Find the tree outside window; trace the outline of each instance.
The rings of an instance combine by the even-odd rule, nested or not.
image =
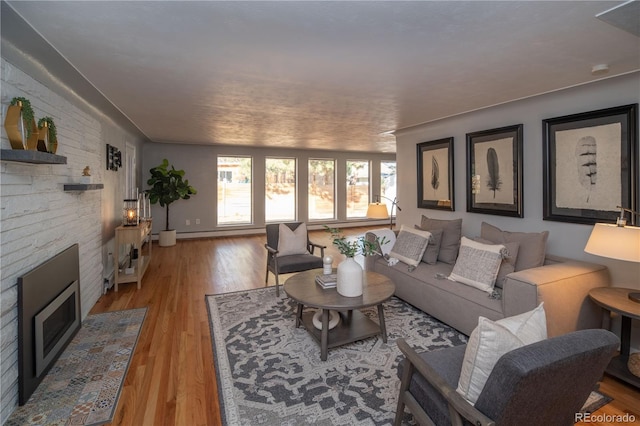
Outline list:
[[[309,220],[320,220],[335,219],[335,160],[331,159],[310,159],[308,163],[308,212]]]
[[[220,156],[217,161],[218,177],[218,221],[218,225],[243,224],[252,223],[252,157],[226,157]]]
[[[292,221],[296,219],[296,159],[292,158],[265,158],[265,222],[282,221]]]

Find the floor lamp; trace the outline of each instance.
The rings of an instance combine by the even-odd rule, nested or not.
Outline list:
[[[393,229],[393,210],[395,206],[399,212],[401,209],[397,202],[397,198],[392,199],[382,196],[378,195],[376,203],[370,203],[366,214],[367,218],[372,219],[390,219],[390,229]],[[391,201],[391,211],[389,215],[386,204],[380,204],[380,197]]]

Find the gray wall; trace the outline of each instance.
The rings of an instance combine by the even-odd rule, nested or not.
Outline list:
[[[379,194],[380,182],[380,160],[395,160],[395,154],[365,153],[284,149],[254,148],[226,146],[181,145],[157,143],[145,143],[143,149],[143,189],[147,189],[146,182],[150,175],[149,169],[161,163],[165,157],[178,169],[185,169],[185,177],[199,192],[188,200],[178,200],[170,206],[170,227],[176,229],[179,238],[252,232],[264,232],[264,201],[265,173],[264,166],[266,157],[297,158],[298,220],[307,221],[307,208],[308,162],[310,158],[337,159],[337,185],[338,219],[332,223],[346,223],[346,205],[339,200],[346,200],[346,160],[371,160],[370,175],[372,179],[371,195]],[[253,160],[253,214],[254,220],[251,225],[233,225],[217,226],[217,159],[218,155],[233,156],[251,156]],[[153,205],[152,209],[153,219],[153,234],[164,229],[164,210],[158,205]],[[200,219],[200,225],[195,225],[195,219]],[[186,225],[187,218],[191,221],[191,226]]]
[[[423,125],[397,134],[398,197],[405,201],[398,217],[399,223],[411,224],[420,223],[421,215],[442,219],[463,218],[463,234],[471,236],[478,235],[483,221],[509,231],[550,231],[547,249],[549,253],[604,264],[610,268],[614,286],[640,288],[640,264],[613,260],[586,254],[583,250],[592,229],[590,225],[543,221],[543,188],[542,165],[543,151],[542,120],[561,116],[640,102],[640,72],[624,76],[605,80],[481,110]],[[524,169],[523,195],[524,199],[524,219],[466,212],[466,133],[524,123],[524,145],[523,149]],[[417,177],[416,144],[452,136],[454,140],[455,199],[456,211],[452,212],[417,208]]]

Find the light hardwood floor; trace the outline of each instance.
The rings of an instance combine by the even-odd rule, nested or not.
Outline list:
[[[265,235],[190,240],[179,240],[175,247],[153,247],[153,259],[143,280],[141,290],[136,290],[135,284],[121,284],[118,294],[111,290],[98,301],[90,313],[96,313],[142,307],[148,307],[146,319],[124,385],[114,420],[113,425],[171,425],[188,426],[221,424],[217,388],[207,310],[204,301],[205,295],[264,287],[266,254],[264,247]],[[640,426],[640,391],[606,376],[600,389],[616,399],[593,414],[612,415],[633,414]],[[322,231],[311,231],[311,239],[328,246],[328,253],[334,255],[334,265],[342,257],[331,247],[328,234]],[[352,228],[344,233],[354,234],[363,232],[363,228]],[[606,421],[592,424],[606,425],[621,424]],[[270,284],[274,278],[270,273]]]

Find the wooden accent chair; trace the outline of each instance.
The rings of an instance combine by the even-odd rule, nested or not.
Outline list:
[[[285,274],[304,271],[323,267],[324,250],[326,246],[321,245],[311,242],[308,237],[308,232],[306,239],[306,248],[308,252],[304,254],[280,255],[278,250],[279,244],[279,229],[280,223],[276,224],[266,224],[266,236],[267,240],[265,247],[267,251],[267,255],[265,285],[267,284],[269,272],[273,273],[275,277],[276,289],[276,294],[279,298],[279,274]],[[293,222],[284,224],[294,232],[302,222]],[[313,254],[316,248],[320,248],[320,257]]]
[[[573,425],[575,414],[579,412],[590,393],[596,386],[619,344],[617,336],[607,330],[592,329],[577,331],[524,346],[506,353],[498,360],[474,406],[456,392],[466,345],[427,352],[418,353],[401,338],[396,342],[406,358],[399,365],[398,374],[402,380],[394,425],[401,425],[405,406],[409,409],[417,423],[424,425],[519,425],[530,424],[535,419],[535,424]]]

